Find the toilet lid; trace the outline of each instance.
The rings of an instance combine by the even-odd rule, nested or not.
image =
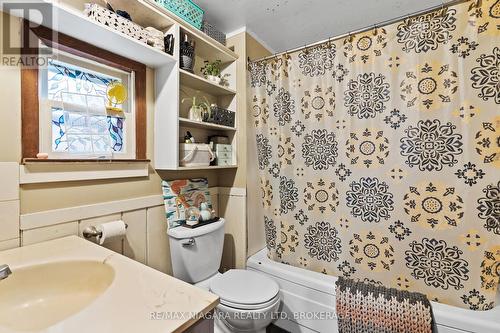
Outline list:
[[[279,286],[274,280],[261,274],[246,270],[234,269],[228,271],[210,283],[210,291],[216,294],[220,297],[222,303],[228,303],[242,305],[253,305],[267,303],[275,298],[279,291]]]

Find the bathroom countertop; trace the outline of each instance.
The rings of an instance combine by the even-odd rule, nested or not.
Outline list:
[[[219,298],[215,295],[170,276],[76,236],[72,236],[28,246],[0,252],[0,264],[9,264],[15,275],[15,270],[23,267],[54,262],[91,260],[106,263],[114,269],[115,275],[111,285],[89,305],[79,312],[42,331],[44,332],[70,332],[75,333],[80,332],[107,333],[118,332],[122,333],[153,332],[182,332],[198,321],[201,317],[214,309],[219,302]],[[4,327],[0,326],[0,332],[17,332]]]

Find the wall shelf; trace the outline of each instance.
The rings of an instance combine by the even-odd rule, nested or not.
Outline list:
[[[218,59],[222,61],[222,63],[228,63],[236,61],[239,57],[234,52],[222,44],[216,41],[199,30],[192,27],[183,27],[181,31],[185,33],[196,43],[196,55],[208,60],[216,60]]]
[[[237,165],[233,165],[229,166],[215,166],[197,167],[179,167],[175,170],[202,170],[221,169],[236,169],[237,167]]]
[[[170,30],[172,26],[180,26],[183,32],[187,33],[196,42],[197,48],[197,54],[204,58],[212,60],[219,59],[224,63],[234,62],[239,56],[229,48],[213,39],[201,31],[190,25],[171,12],[164,8],[153,0],[108,0],[114,9],[124,10],[131,14],[133,21],[144,27],[151,26],[159,30],[164,31]],[[89,0],[61,0],[57,2],[50,0],[42,0],[46,2],[56,3],[65,2],[72,7],[74,11],[83,12],[84,5]],[[94,0],[94,2],[102,6],[106,5],[105,0]]]
[[[108,0],[116,10],[117,9],[124,10],[131,14],[134,22],[144,27],[152,26],[161,31],[168,30],[169,27],[177,23],[175,19],[158,10],[158,5],[156,5],[154,1],[136,0]],[[94,0],[98,3],[101,2],[100,4],[105,6],[104,0]]]
[[[158,29],[164,31],[169,25],[177,24],[181,26],[183,31],[188,34],[196,42],[197,50],[197,54],[204,58],[215,60],[220,59],[223,63],[232,62],[238,59],[238,55],[224,45],[218,42],[201,31],[190,25],[157,3],[153,0],[110,0],[110,2],[115,8],[124,9],[132,15],[135,22],[145,27],[149,26],[153,26]]]
[[[162,51],[152,47],[135,39],[86,17],[81,10],[76,9],[62,3],[45,0],[44,1],[50,3],[53,9],[53,14],[55,18],[45,26],[49,28],[95,46],[144,64],[149,67],[156,68],[177,63],[176,58]],[[27,11],[18,11],[23,15]],[[37,25],[43,22],[35,22]],[[27,16],[22,18],[28,19]]]
[[[196,90],[202,91],[214,96],[235,95],[236,91],[227,87],[225,87],[182,69],[179,69],[180,75],[181,84],[192,88]]]
[[[234,127],[227,126],[221,125],[205,122],[201,122],[190,120],[189,119],[180,117],[179,120],[180,126],[193,128],[208,129],[218,130],[231,131],[236,131],[236,128]]]

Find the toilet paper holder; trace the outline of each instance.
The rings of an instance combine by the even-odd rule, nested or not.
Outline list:
[[[86,239],[98,237],[100,237],[102,236],[102,232],[97,229],[96,226],[88,226],[90,227],[86,227],[83,231],[83,237]],[[128,228],[128,224],[125,224],[125,228],[127,229]]]

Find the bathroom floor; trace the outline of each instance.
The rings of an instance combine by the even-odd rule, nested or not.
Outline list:
[[[267,333],[289,333],[289,332],[280,328],[276,326],[271,324],[271,325],[267,327],[266,332]]]

